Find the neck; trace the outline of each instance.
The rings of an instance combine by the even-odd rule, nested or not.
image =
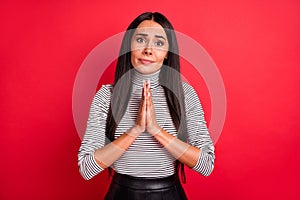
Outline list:
[[[135,69],[133,69],[132,82],[136,87],[143,87],[143,83],[146,81],[148,81],[150,84],[150,88],[153,88],[159,85],[159,78],[160,70],[151,74],[143,74],[139,72]]]

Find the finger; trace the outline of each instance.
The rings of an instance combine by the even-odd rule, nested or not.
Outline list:
[[[146,95],[145,96],[146,90],[145,83],[143,83],[142,94],[142,100],[144,100]]]
[[[153,103],[150,97],[148,97],[147,100],[147,113],[150,114],[153,112],[153,107],[154,109],[153,104]]]
[[[149,99],[152,104],[152,92],[150,88],[149,89]]]
[[[142,99],[140,103],[139,110],[140,115],[143,116],[146,111],[146,101],[145,94],[146,92],[144,88],[142,90]]]
[[[147,107],[146,106],[147,102],[147,93],[146,82],[144,85],[143,91],[144,89],[143,96],[143,106]]]
[[[153,102],[152,101],[152,92],[150,88],[148,88],[148,93],[147,91],[148,97],[148,101],[147,101],[150,106],[152,106]]]
[[[144,88],[145,86],[144,91],[144,97],[143,104],[145,107],[146,109],[147,105],[147,100],[148,102],[147,98],[148,100],[147,91],[147,87],[145,83],[145,85]]]
[[[146,95],[147,93],[146,97],[147,107],[151,104],[150,99],[150,93],[148,89],[147,90]]]
[[[146,85],[147,93],[147,97],[149,98],[151,94],[149,93],[151,92],[149,83],[148,80]]]
[[[145,83],[145,98],[147,99],[149,96],[149,85],[147,80]]]
[[[147,99],[144,99],[142,102],[141,106],[142,106],[143,111],[146,111],[147,101]]]

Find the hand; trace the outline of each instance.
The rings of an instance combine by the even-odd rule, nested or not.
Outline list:
[[[139,132],[144,132],[146,129],[146,96],[145,83],[142,90],[142,98],[139,109],[137,119],[135,125],[131,128],[137,130]]]
[[[140,133],[145,131],[146,129],[151,135],[155,135],[160,132],[161,129],[156,120],[155,112],[150,87],[148,82],[145,82],[143,86],[142,95],[142,99],[140,105],[138,114],[137,119],[135,124],[129,131],[129,135],[133,135],[137,137]]]
[[[156,120],[156,118],[153,101],[152,100],[152,94],[150,88],[150,86],[148,82],[147,81],[145,85],[144,83],[144,87],[143,90],[147,92],[144,92],[145,96],[146,95],[144,98],[146,101],[146,129],[151,135],[155,135],[159,133],[161,129],[161,128],[158,124]]]

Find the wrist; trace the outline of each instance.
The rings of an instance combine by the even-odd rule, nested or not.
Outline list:
[[[127,131],[126,132],[128,135],[136,138],[137,137],[143,132],[142,128],[136,125],[135,125]]]
[[[161,127],[157,125],[157,126],[154,127],[150,129],[148,129],[148,132],[153,136],[160,134],[163,128],[161,128]]]

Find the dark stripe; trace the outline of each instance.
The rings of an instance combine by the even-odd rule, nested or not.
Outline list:
[[[129,148],[112,166],[116,172],[137,177],[165,177],[174,174],[175,170],[175,160],[168,151],[159,144],[150,134],[145,132],[141,134]],[[97,93],[94,98],[91,106],[90,113],[85,134],[78,155],[78,163],[80,172],[84,178],[89,179],[101,172],[103,169],[97,164],[93,158],[93,152],[97,149],[105,146],[105,122],[110,102],[112,85],[104,85]],[[214,159],[214,148],[206,126],[203,110],[198,97],[194,89],[186,83],[182,83],[185,95],[185,102],[187,117],[188,143],[201,149],[201,153],[197,163],[194,169],[205,176],[209,175],[213,169]],[[157,84],[158,78],[151,82],[153,100],[158,124],[171,134],[177,136],[176,130],[173,124],[168,108],[163,88]],[[115,137],[119,136],[132,127],[136,119],[141,98],[141,80],[136,80],[133,85],[133,90],[126,113],[118,126],[116,130]]]

